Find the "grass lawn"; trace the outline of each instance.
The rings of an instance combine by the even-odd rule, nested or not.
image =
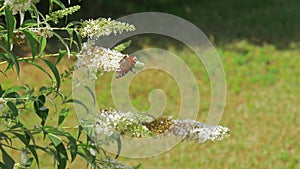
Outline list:
[[[299,142],[300,138],[299,133],[300,118],[298,118],[300,106],[299,88],[300,80],[298,77],[300,74],[300,58],[296,57],[300,52],[299,48],[293,48],[282,50],[277,49],[273,46],[267,44],[262,46],[254,45],[245,40],[223,46],[222,48],[217,48],[225,69],[228,89],[226,108],[220,124],[224,126],[228,126],[231,130],[231,136],[220,142],[209,142],[204,144],[188,143],[183,143],[166,153],[159,156],[146,159],[131,159],[121,158],[125,163],[134,164],[143,163],[142,168],[229,168],[300,168],[300,159],[299,154],[300,146]],[[147,98],[149,93],[153,88],[150,84],[157,86],[162,86],[168,96],[176,95],[178,88],[168,91],[176,82],[165,83],[166,75],[158,76],[156,72],[149,71],[137,76],[137,82],[133,81],[131,89],[132,102],[139,109],[146,109],[149,105]],[[204,68],[192,66],[201,62],[186,48],[182,51],[175,51],[189,64],[198,80],[200,92],[202,99],[199,112],[199,120],[203,121],[209,107],[210,101],[210,85]],[[27,65],[23,65],[22,73],[18,82],[13,72],[9,74],[9,78],[1,77],[1,83],[4,88],[8,87],[12,84],[22,84],[26,83],[38,85],[37,79],[44,75],[40,72]],[[100,107],[107,107],[113,103],[110,97],[110,85],[102,82],[109,82],[111,74],[99,78],[97,87],[98,93],[101,95],[97,97]],[[73,113],[64,124],[65,126],[76,125],[78,122],[75,114]],[[171,100],[167,107],[168,112],[176,112],[176,99]],[[41,159],[42,164],[51,167],[51,163],[47,160],[49,157],[45,155],[45,159]],[[79,165],[84,166],[80,160],[70,165],[71,168]],[[157,76],[155,84],[147,78],[149,76]],[[70,83],[66,82],[62,89],[67,89]],[[57,119],[53,119],[47,124],[55,123]],[[23,118],[29,118],[30,114],[26,114]],[[33,125],[32,121],[28,121],[28,125]],[[61,69],[67,66],[62,64]]]

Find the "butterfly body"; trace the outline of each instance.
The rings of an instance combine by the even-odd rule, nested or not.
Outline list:
[[[118,71],[117,69],[118,76],[117,74],[116,78],[120,78],[127,74],[130,70],[131,72],[137,60],[138,59],[134,56],[126,56],[119,62],[120,66]]]

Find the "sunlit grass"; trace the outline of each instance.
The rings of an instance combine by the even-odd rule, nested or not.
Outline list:
[[[300,146],[299,142],[300,124],[299,112],[300,108],[299,86],[300,82],[300,67],[299,48],[278,49],[271,45],[267,44],[260,46],[251,44],[246,40],[240,40],[217,48],[225,70],[227,81],[227,101],[223,117],[220,124],[231,128],[231,136],[219,142],[209,142],[201,144],[183,142],[168,152],[158,156],[146,159],[135,159],[119,158],[126,163],[136,165],[142,162],[142,168],[147,169],[153,168],[176,169],[215,168],[270,168],[274,169],[289,168],[300,168]],[[166,112],[173,113],[178,112],[179,89],[173,79],[163,72],[149,70],[137,75],[130,87],[130,96],[132,104],[139,110],[147,110],[150,105],[148,98],[150,91],[158,87],[164,90],[169,101]],[[201,97],[201,102],[198,120],[204,121],[210,105],[210,85],[208,76],[199,59],[189,50],[185,48],[178,50],[170,45],[169,51],[174,52],[186,62],[192,70],[197,80]],[[41,84],[39,80],[47,76],[31,66],[22,64],[21,74],[18,81],[13,71],[8,74],[8,78],[1,76],[1,84],[4,89],[17,84],[33,84],[37,90]],[[108,108],[113,105],[110,92],[110,81],[113,75],[108,74],[98,78],[96,90],[98,103],[101,108]],[[73,126],[79,124],[76,115],[73,111],[63,124],[63,126]],[[53,168],[52,158],[47,155],[43,154],[40,160],[43,168]],[[28,118],[28,126],[40,122],[34,119],[36,114],[25,112],[21,118]],[[83,168],[86,164],[79,157],[69,168]],[[56,114],[50,114],[47,124],[57,125]],[[67,68],[73,61],[64,60],[60,66],[61,71]],[[61,88],[66,91],[70,89],[71,82],[67,81]],[[21,159],[16,154],[16,160]]]

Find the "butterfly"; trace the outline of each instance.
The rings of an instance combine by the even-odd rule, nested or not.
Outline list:
[[[116,72],[119,74],[115,77],[117,78],[120,78],[127,74],[130,70],[131,72],[137,60],[137,57],[133,56],[125,56],[125,57],[121,59],[119,63],[120,65],[119,69]]]

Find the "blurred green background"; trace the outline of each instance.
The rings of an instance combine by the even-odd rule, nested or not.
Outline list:
[[[158,0],[154,1],[140,0],[115,1],[93,0],[85,0],[80,2],[82,9],[69,19],[108,17],[115,18],[138,12],[146,12],[153,11],[170,13],[183,18],[198,26],[214,44],[221,59],[225,70],[227,81],[227,100],[223,118],[219,124],[231,128],[231,136],[219,142],[208,142],[203,144],[189,143],[184,142],[164,154],[146,159],[137,159],[119,158],[125,163],[132,165],[142,164],[142,169],[183,169],[216,168],[223,169],[230,168],[242,168],[281,169],[285,168],[296,169],[300,168],[300,82],[300,1],[294,0],[246,0],[242,1],[234,0]],[[155,47],[163,48],[173,52],[184,60],[191,68],[198,81],[201,98],[198,120],[203,122],[209,109],[211,96],[210,83],[207,73],[201,62],[192,51],[169,38],[158,36],[141,35],[130,38],[133,44],[126,52],[134,51],[142,48]],[[132,83],[130,92],[133,105],[142,110],[149,108],[148,95],[150,91],[156,88],[160,88],[165,91],[169,102],[165,111],[175,113],[179,110],[178,103],[180,96],[179,89],[173,79],[165,73],[158,71],[146,71],[138,75]],[[37,79],[43,76],[42,72],[27,65],[22,65],[21,74],[18,81],[13,71],[8,78],[1,76],[0,82],[5,89],[13,84],[22,84],[27,83],[39,86]],[[100,107],[106,108],[114,105],[110,96],[110,80],[113,74],[106,74],[97,80],[97,89],[100,93],[97,97]],[[78,123],[74,113],[64,125],[74,125]],[[68,166],[72,168],[80,168],[86,166],[79,160]],[[69,62],[66,58],[64,64],[60,65],[61,71],[68,67]],[[71,83],[67,82],[63,85],[63,90],[68,90]],[[43,164],[52,168],[48,160],[41,160]],[[45,8],[46,4],[39,3],[40,9]],[[50,44],[49,49],[56,47]]]

